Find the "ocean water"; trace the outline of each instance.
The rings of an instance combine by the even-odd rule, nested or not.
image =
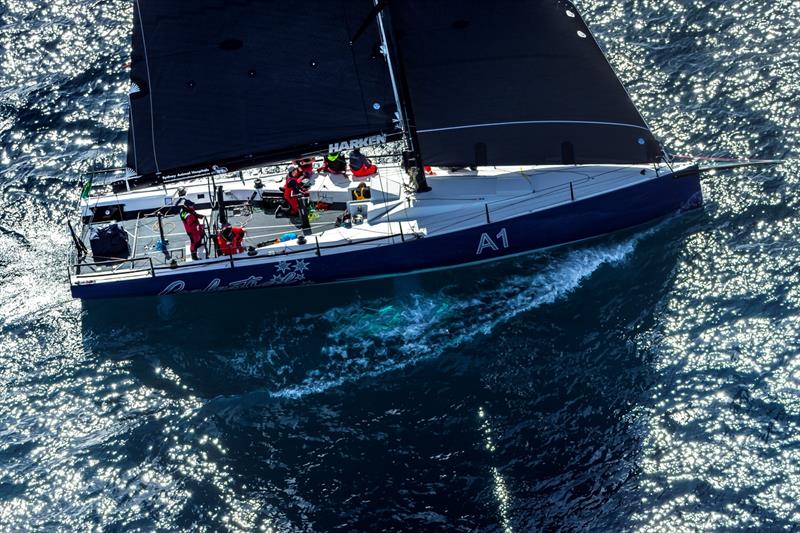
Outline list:
[[[96,162],[119,163],[124,152],[127,45],[131,3],[123,0],[1,0],[0,5],[0,522],[3,530],[396,531],[711,531],[800,529],[800,230],[797,157],[800,132],[800,4],[795,0],[662,1],[650,0],[583,0],[578,3],[648,121],[673,152],[724,158],[751,157],[786,158],[781,167],[713,175],[703,182],[706,209],[602,240],[503,263],[434,275],[352,285],[80,304],[69,297],[65,261],[69,243],[64,224],[76,205],[81,172]]]

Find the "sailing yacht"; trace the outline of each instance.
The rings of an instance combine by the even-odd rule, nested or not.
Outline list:
[[[168,294],[336,282],[397,275],[492,261],[604,235],[703,205],[698,165],[674,165],[633,103],[575,6],[567,0],[299,0],[237,2],[160,0],[134,0],[127,169],[91,173],[80,198],[80,221],[69,228],[75,246],[69,263],[72,295],[84,299]],[[372,153],[378,171],[369,176],[313,171],[305,178],[298,216],[282,216],[287,166],[300,157],[320,161],[328,154],[356,150]],[[204,238],[196,254],[179,216],[186,204],[200,214]],[[228,256],[216,244],[227,226],[243,228],[245,241]]]

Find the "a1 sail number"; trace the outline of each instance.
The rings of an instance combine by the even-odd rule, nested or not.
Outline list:
[[[505,249],[509,249],[509,243],[506,228],[503,228],[496,236],[493,240],[487,233],[483,233],[480,238],[479,244],[477,250],[476,255],[481,255],[485,249],[490,249],[496,252],[500,250],[498,243]]]

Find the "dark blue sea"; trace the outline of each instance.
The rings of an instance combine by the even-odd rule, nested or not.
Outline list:
[[[0,0],[0,529],[50,531],[675,531],[800,530],[800,166],[800,3],[795,0],[583,0],[578,3],[646,118],[673,153],[724,158],[785,158],[781,167],[715,174],[703,182],[705,209],[586,244],[497,264],[419,277],[328,287],[82,303],[68,294],[66,256],[70,243],[65,225],[77,206],[81,174],[97,163],[122,164],[125,150],[128,46],[132,4],[125,0]]]

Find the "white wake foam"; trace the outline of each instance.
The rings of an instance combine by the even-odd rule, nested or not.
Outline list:
[[[515,275],[504,280],[499,286],[482,291],[471,297],[453,297],[442,291],[432,294],[412,294],[406,302],[378,302],[373,305],[359,303],[333,309],[314,318],[329,322],[331,326],[322,349],[323,363],[307,373],[300,383],[270,393],[274,397],[296,399],[311,394],[320,393],[343,384],[401,369],[427,359],[438,357],[447,350],[457,347],[480,335],[488,335],[499,325],[522,313],[556,301],[578,288],[582,282],[604,264],[616,265],[629,257],[639,241],[658,229],[653,228],[620,243],[602,245],[569,251],[537,272]]]

